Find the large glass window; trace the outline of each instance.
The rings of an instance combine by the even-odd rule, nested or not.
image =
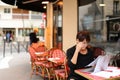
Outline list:
[[[42,13],[41,12],[37,12],[31,11],[31,19],[42,19]]]
[[[18,31],[18,35],[21,36],[29,36],[30,33],[33,32],[33,28],[19,28]],[[38,29],[39,33],[38,31],[37,36],[41,36],[44,37],[44,28],[38,28],[39,30]]]
[[[107,47],[111,47],[109,46],[116,48],[116,44],[119,43],[120,45],[120,7],[119,9],[120,4],[120,0],[96,0],[96,1],[87,5],[79,6],[78,5],[78,10],[79,22],[78,31],[83,30],[88,30],[90,32],[91,36],[91,43],[95,44],[96,46]],[[101,44],[102,43],[104,44]]]

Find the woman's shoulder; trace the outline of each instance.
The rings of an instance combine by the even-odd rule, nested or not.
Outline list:
[[[76,46],[76,45],[73,46],[67,49],[67,51],[71,50],[75,50]]]
[[[31,45],[32,47],[36,48],[40,45],[37,43],[32,43]]]
[[[73,46],[68,49],[67,50],[67,54],[72,53],[75,51],[76,47],[76,45]]]
[[[43,46],[44,44],[45,43],[40,41],[38,42],[39,46]]]

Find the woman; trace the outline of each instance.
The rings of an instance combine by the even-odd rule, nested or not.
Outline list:
[[[93,53],[91,49],[89,49],[88,44],[90,42],[90,38],[89,33],[88,31],[80,31],[76,36],[76,43],[78,43],[74,46],[68,49],[67,52],[68,65],[70,69],[70,74],[69,72],[68,80],[87,80],[87,79],[81,76],[76,74],[75,72],[74,74],[74,70],[78,69],[83,68],[93,61],[94,60]]]
[[[39,41],[39,37],[38,39],[36,34],[38,33],[38,29],[36,28],[34,28],[33,33],[32,31],[29,35],[30,42],[30,46],[32,43],[35,43]]]

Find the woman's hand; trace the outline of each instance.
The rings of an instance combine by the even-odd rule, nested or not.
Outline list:
[[[79,52],[81,49],[83,45],[83,42],[78,42],[76,46],[76,52]]]

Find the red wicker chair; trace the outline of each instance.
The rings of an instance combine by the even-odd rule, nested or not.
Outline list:
[[[68,66],[66,57],[65,56],[63,68],[61,69],[56,69],[55,71],[56,79],[59,80],[67,80],[68,74],[70,70]]]
[[[29,55],[30,53],[31,65],[31,70],[32,68],[31,76],[31,78],[34,73],[37,74],[41,74],[39,75],[43,76],[43,72],[42,63],[46,61],[44,59],[44,61],[39,58],[41,57],[37,57],[35,53],[37,52],[30,46],[28,48]]]
[[[37,52],[43,52],[47,50],[46,45],[45,47],[44,43],[39,43],[41,42],[37,43],[32,43],[31,47]]]
[[[105,55],[106,54],[104,50],[105,49],[103,49],[99,47],[94,47],[92,48],[94,53],[94,58],[96,58],[100,55]]]
[[[65,53],[63,50],[56,48],[52,48],[48,51],[49,57],[47,58],[61,58],[59,59],[64,61],[62,61],[58,64],[53,64],[53,63],[48,61],[48,62],[43,64],[44,67],[47,73],[47,76],[49,80],[52,78],[54,78],[55,74],[54,73],[54,69],[59,67],[64,63]]]

